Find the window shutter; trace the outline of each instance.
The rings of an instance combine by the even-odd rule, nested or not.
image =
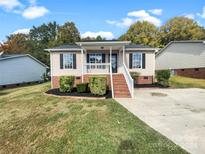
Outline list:
[[[63,69],[63,54],[60,54],[60,69]]]
[[[133,54],[131,52],[129,55],[129,68],[132,69],[133,56]]]
[[[87,63],[89,63],[89,54],[87,54]]]
[[[145,69],[146,68],[145,64],[146,66],[146,54],[144,52],[142,55],[142,68]]]
[[[76,69],[76,54],[73,54],[73,69]]]
[[[102,63],[105,63],[105,54],[102,54]]]

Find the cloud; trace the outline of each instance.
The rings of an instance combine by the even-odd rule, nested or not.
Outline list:
[[[100,35],[102,38],[110,39],[114,39],[114,36],[112,32],[98,31],[100,32],[91,32],[89,31],[84,33],[80,36],[83,38],[89,37],[94,38],[95,38]]]
[[[35,5],[36,4],[36,0],[28,0],[31,5]]]
[[[164,10],[161,9],[151,9],[153,10],[149,10],[149,12],[155,15],[162,15],[162,11]]]
[[[204,5],[202,12],[203,13],[197,13],[198,17],[199,15],[200,17],[205,19],[205,7]]]
[[[35,19],[43,16],[49,12],[49,10],[42,6],[31,6],[29,7],[22,12],[22,16],[27,19]]]
[[[31,29],[24,28],[23,29],[19,29],[13,32],[12,34],[29,34],[30,30]]]
[[[140,21],[147,21],[157,26],[160,26],[161,24],[161,20],[155,17],[150,15],[149,13],[144,10],[138,10],[140,11],[136,11],[130,12],[129,11],[128,16],[132,17],[136,17],[137,19],[135,20]]]
[[[159,27],[160,25],[161,27],[161,20],[156,17],[149,14],[149,13],[151,10],[147,11],[143,10],[139,10],[137,11],[128,12],[127,14],[127,17],[122,19],[118,21],[119,20],[106,20],[106,23],[117,26],[122,28],[131,26],[133,24],[138,21],[147,21]],[[152,14],[158,14],[158,15],[162,13],[162,10],[160,9],[156,9],[152,10]]]
[[[22,5],[18,0],[0,0],[0,6],[7,10],[11,10]]]
[[[183,17],[186,17],[190,19],[194,19],[195,17],[195,15],[193,14],[187,14]]]
[[[120,21],[112,20],[106,20],[107,23],[113,25],[115,25],[121,27],[128,27],[134,23],[136,21],[132,19],[127,17],[128,18],[124,18]]]

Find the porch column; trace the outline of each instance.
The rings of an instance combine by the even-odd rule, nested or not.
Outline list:
[[[84,80],[84,56],[83,49],[81,49],[81,70],[82,78],[81,76],[82,82],[83,84]]]
[[[112,74],[112,47],[110,47],[110,71]]]
[[[123,64],[125,64],[125,46],[123,46]]]

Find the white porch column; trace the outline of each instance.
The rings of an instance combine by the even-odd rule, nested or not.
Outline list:
[[[110,78],[111,86],[112,98],[114,98],[114,91],[113,84],[112,71],[112,47],[110,47]]]
[[[81,50],[81,64],[82,62],[81,66],[81,70],[82,78],[81,76],[82,82],[83,84],[84,80],[84,53],[82,48]]]
[[[123,64],[125,64],[125,46],[123,46]]]

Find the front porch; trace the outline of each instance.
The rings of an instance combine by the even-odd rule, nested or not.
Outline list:
[[[104,75],[109,76],[110,80],[110,88],[112,92],[112,97],[133,97],[134,86],[134,82],[131,76],[125,63],[125,45],[126,45],[131,42],[117,42],[112,43],[108,42],[94,42],[92,45],[92,42],[78,42],[77,44],[82,48],[81,51],[81,58],[82,64],[81,68],[82,74],[82,82],[86,82],[85,80],[85,76],[96,75]]]

